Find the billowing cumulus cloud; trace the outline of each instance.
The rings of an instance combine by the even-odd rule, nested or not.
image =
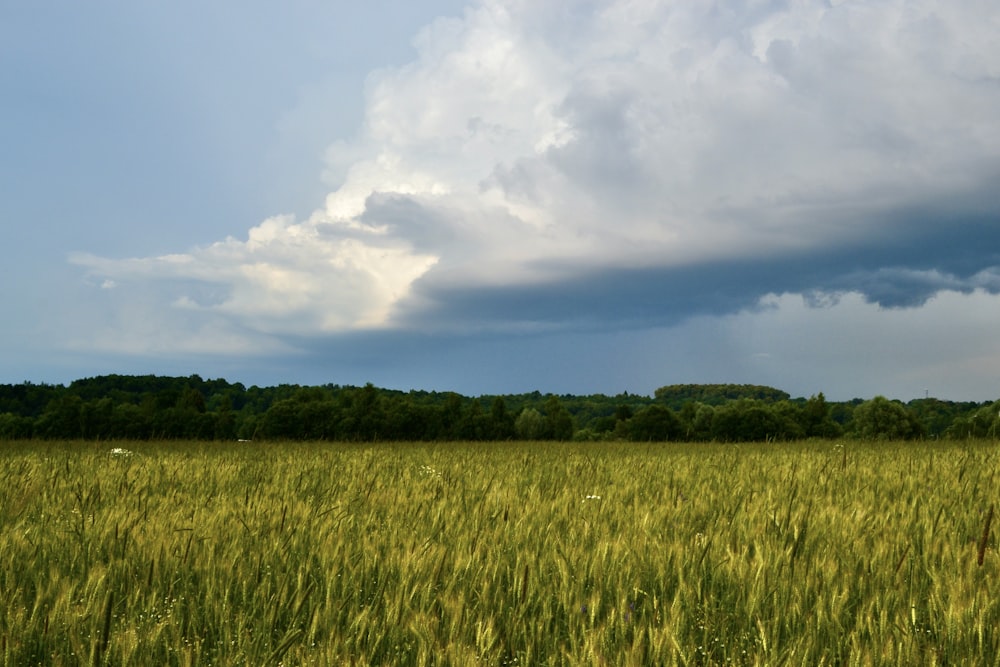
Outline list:
[[[89,255],[76,255],[72,260],[97,274],[115,276],[101,285],[138,282],[151,284],[150,294],[170,310],[203,313],[212,319],[251,323],[249,328],[263,334],[329,333],[357,327],[379,327],[387,321],[389,307],[407,294],[413,281],[434,264],[435,258],[414,252],[410,246],[388,236],[384,230],[361,224],[325,225],[298,223],[285,216],[266,220],[250,230],[246,241],[231,238],[187,253],[141,259],[109,260]]]
[[[357,137],[328,147],[326,178],[332,190],[321,207],[306,219],[272,218],[251,229],[246,239],[228,239],[178,255],[122,260],[77,256],[99,284],[140,285],[162,308],[262,337],[317,336],[371,329],[458,331],[555,330],[582,325],[597,329],[674,325],[694,317],[754,310],[767,294],[802,294],[815,309],[848,294],[888,308],[920,306],[940,292],[990,295],[1000,287],[1000,198],[995,184],[1000,180],[1000,49],[996,45],[1000,6],[985,0],[698,2],[655,0],[478,0],[458,18],[438,19],[415,37],[419,57],[404,67],[373,72],[368,79],[365,122]]]

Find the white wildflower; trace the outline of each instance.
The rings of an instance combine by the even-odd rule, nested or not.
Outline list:
[[[131,457],[133,454],[133,452],[123,448],[117,447],[110,450],[110,455],[117,457]]]

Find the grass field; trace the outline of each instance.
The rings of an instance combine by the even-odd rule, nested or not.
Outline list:
[[[1000,452],[996,443],[868,444],[845,441],[752,446],[529,443],[412,445],[100,443],[0,443],[0,656],[4,665],[897,665],[1000,665],[1000,560],[991,526]]]

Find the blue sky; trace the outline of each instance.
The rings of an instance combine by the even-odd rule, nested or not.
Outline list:
[[[0,333],[0,382],[57,382],[106,373],[198,374],[251,384],[332,383],[496,393],[525,391],[647,393],[665,384],[699,382],[765,383],[799,395],[994,400],[1000,393],[1000,5],[984,0],[670,2],[665,0],[518,0],[241,3],[59,3],[44,1],[0,6],[0,80],[5,98],[0,136],[0,293],[6,317]]]

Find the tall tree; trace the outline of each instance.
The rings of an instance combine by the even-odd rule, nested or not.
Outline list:
[[[515,422],[515,431],[518,438],[522,440],[541,440],[547,438],[547,425],[545,417],[535,408],[525,407],[518,416]]]
[[[501,397],[496,397],[492,402],[489,419],[489,428],[488,433],[491,440],[507,440],[513,438],[515,433],[514,422],[514,418],[507,410],[505,400]]]
[[[651,405],[637,411],[628,422],[630,439],[634,441],[666,441],[678,439],[682,433],[682,428],[680,420],[673,410],[663,405]]]
[[[920,438],[923,434],[922,426],[913,414],[909,412],[905,406],[897,401],[891,401],[880,395],[862,403],[853,412],[852,430],[859,438],[875,440],[895,440]]]
[[[545,415],[547,424],[546,429],[546,437],[550,439],[561,440],[571,440],[573,436],[574,426],[572,417],[568,411],[562,404],[560,400],[557,396],[553,395],[546,400],[544,407]]]

